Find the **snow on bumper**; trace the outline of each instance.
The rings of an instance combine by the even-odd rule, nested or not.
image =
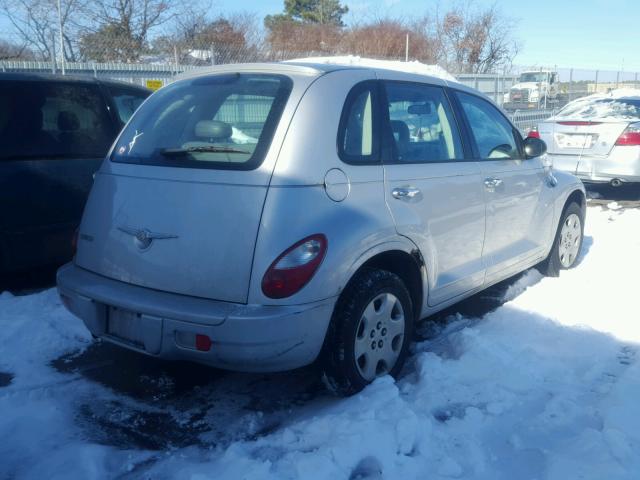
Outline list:
[[[189,360],[226,369],[244,371],[277,371],[293,369],[314,362],[322,346],[335,301],[331,299],[304,305],[282,306],[242,305],[156,291],[106,278],[68,263],[57,272],[58,292],[69,311],[81,319],[93,335],[127,348],[162,358]],[[126,335],[114,334],[109,318],[116,311],[126,312],[130,317],[124,317]],[[196,335],[207,335],[212,341],[209,351],[199,351],[190,340]]]

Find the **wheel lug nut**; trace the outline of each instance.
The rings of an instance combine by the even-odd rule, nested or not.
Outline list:
[[[375,330],[371,330],[370,335],[370,336],[372,339],[375,335]]]
[[[381,328],[381,322],[378,322],[376,326],[376,329],[380,330]]]
[[[381,332],[382,336],[386,336],[387,332],[387,329],[385,328],[383,328]]]
[[[376,346],[376,342],[374,340],[371,345],[371,349],[374,350],[375,350]]]
[[[383,341],[381,340],[379,340],[378,345],[379,348],[382,348],[383,346]]]

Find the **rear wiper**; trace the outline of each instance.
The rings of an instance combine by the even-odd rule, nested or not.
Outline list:
[[[251,154],[251,152],[231,147],[217,146],[210,145],[212,146],[197,146],[185,148],[168,148],[160,150],[160,154],[167,156],[177,156],[184,155],[192,153],[230,153],[247,154]]]

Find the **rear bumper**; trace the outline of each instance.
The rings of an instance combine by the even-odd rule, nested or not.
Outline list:
[[[309,304],[294,306],[268,306],[235,304],[156,291],[106,278],[68,263],[57,272],[58,291],[64,303],[71,312],[82,320],[93,335],[132,350],[161,358],[189,360],[225,369],[244,371],[279,371],[292,369],[312,363],[319,354],[333,310],[335,298]],[[110,333],[109,316],[114,307],[135,314],[130,328],[138,341],[133,342]],[[209,351],[198,351],[192,341],[196,334],[209,336],[212,343]]]
[[[607,183],[615,179],[625,182],[640,182],[640,147],[628,147],[614,147],[607,157],[600,157],[581,155],[565,155],[549,154],[553,161],[554,169],[568,172],[574,174],[584,182],[603,183]]]

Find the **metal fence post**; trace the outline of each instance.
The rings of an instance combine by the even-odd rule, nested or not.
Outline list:
[[[595,75],[595,88],[593,93],[598,93],[598,86],[599,74],[599,70],[596,70]]]
[[[569,81],[568,92],[568,100],[570,101],[572,100],[572,96],[573,72],[573,68],[571,68],[570,71]]]

